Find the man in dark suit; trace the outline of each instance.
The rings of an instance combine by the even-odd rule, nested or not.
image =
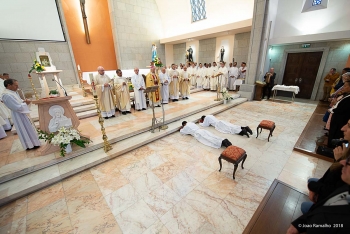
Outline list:
[[[274,68],[270,68],[270,71],[266,73],[264,77],[264,81],[266,84],[263,89],[263,95],[262,100],[267,94],[267,99],[269,99],[271,95],[272,87],[273,89],[275,79],[276,77],[276,73],[274,72]]]
[[[347,184],[337,189],[331,194],[327,197],[321,201],[314,204],[307,213],[294,220],[291,225],[287,231],[287,234],[296,234],[305,232],[309,234],[315,233],[319,234],[342,233],[350,233],[350,196],[349,192],[350,186],[350,156],[346,160],[339,161],[343,166],[341,179]]]

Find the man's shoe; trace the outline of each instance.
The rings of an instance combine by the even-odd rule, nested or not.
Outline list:
[[[142,108],[142,110],[146,110],[146,108]]]
[[[126,115],[127,113],[124,111],[123,110],[122,115]]]
[[[186,99],[189,99],[187,96]]]
[[[104,119],[109,119],[109,117],[104,117]]]
[[[174,102],[177,100],[173,99],[171,100]]]
[[[251,136],[253,134],[252,130],[248,127],[250,126],[246,126],[247,133],[248,132],[249,132]]]
[[[139,111],[141,111],[141,109],[136,110]]]
[[[125,112],[131,114],[131,111],[127,111]]]

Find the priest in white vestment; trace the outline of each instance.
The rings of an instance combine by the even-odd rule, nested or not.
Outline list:
[[[202,65],[202,63],[199,63],[199,66],[196,72],[196,87],[199,88],[203,88],[203,83],[205,76],[205,71]]]
[[[161,70],[160,74],[159,72],[159,77],[161,85],[161,94],[162,104],[168,104],[169,100],[169,88],[170,78],[166,71],[166,68],[162,67]]]
[[[229,75],[228,82],[228,90],[236,90],[236,87],[235,82],[238,77],[239,73],[239,69],[237,67],[237,62],[235,62],[234,61],[233,66],[232,65],[231,67],[232,63],[230,63],[230,68],[228,70]]]
[[[181,93],[182,99],[189,99],[190,95],[191,80],[190,75],[187,70],[187,67],[185,66],[183,67],[183,71],[180,75],[181,79],[180,77],[181,83],[180,81],[181,87]]]
[[[242,136],[245,135],[249,138],[248,132],[249,133],[252,135],[253,132],[252,131],[248,126],[244,127],[232,124],[228,122],[222,120],[218,120],[217,118],[212,115],[208,115],[206,116],[202,116],[200,120],[198,121],[200,122],[199,125],[203,127],[205,127],[214,126],[217,131],[228,134],[238,134]]]
[[[111,78],[107,75],[105,73],[105,69],[101,66],[97,67],[98,73],[94,78],[94,83],[96,91],[99,101],[99,109],[100,107],[102,117],[106,119],[110,118],[115,117],[115,103],[112,91],[113,87],[113,82]]]
[[[190,135],[194,136],[196,140],[205,145],[215,148],[221,148],[222,146],[227,147],[232,144],[232,143],[228,141],[228,140],[217,136],[206,130],[200,128],[195,124],[191,122],[187,123],[186,121],[182,121],[182,126],[180,130],[180,133],[184,135]]]
[[[171,80],[169,87],[170,99],[172,99],[173,102],[178,101],[179,97],[179,82],[180,82],[179,78],[179,74],[177,70],[175,70],[175,64],[172,64],[172,69],[169,73],[169,76]]]
[[[116,103],[117,107],[121,112],[124,116],[125,115],[128,113],[132,113],[130,112],[131,106],[130,99],[129,86],[128,86],[126,78],[122,76],[122,71],[119,69],[117,69],[116,74],[117,74],[114,78],[114,86],[116,99]]]
[[[224,62],[220,62],[220,66],[218,70],[218,74],[223,74],[219,76],[220,90],[224,90],[222,89],[227,86],[228,71],[226,67]]]
[[[213,61],[213,66],[211,68],[210,86],[210,90],[212,91],[216,91],[217,90],[217,86],[218,82],[217,79],[219,79],[215,76],[218,74],[218,68],[215,61],[214,63]]]
[[[139,111],[144,110],[146,110],[147,106],[146,103],[146,99],[144,91],[146,88],[146,87],[143,76],[140,74],[139,73],[139,68],[135,67],[134,70],[135,74],[132,76],[131,81],[134,87],[134,93],[135,105],[135,109]]]
[[[34,149],[40,147],[41,144],[38,137],[36,129],[30,118],[27,114],[31,113],[30,112],[27,105],[30,104],[31,101],[27,99],[24,101],[20,98],[16,91],[18,88],[18,81],[13,79],[7,79],[4,83],[6,89],[3,93],[1,98],[4,103],[11,111],[12,119],[14,123],[18,135],[21,143],[24,149]]]
[[[246,67],[246,63],[244,62],[242,62],[241,67],[239,69],[239,79],[243,79],[242,80],[243,85],[245,83],[246,73],[248,68]]]
[[[188,73],[190,74],[191,80],[191,86],[194,86],[195,88],[196,84],[196,71],[195,64],[193,63],[191,63],[191,65],[188,69]]]

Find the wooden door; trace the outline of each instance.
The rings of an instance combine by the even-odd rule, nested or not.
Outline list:
[[[307,52],[303,53],[289,53],[288,55],[282,84],[287,85],[292,85],[299,86],[300,90],[299,94],[295,97],[300,98],[310,99],[314,86],[319,67],[322,57],[323,52]]]

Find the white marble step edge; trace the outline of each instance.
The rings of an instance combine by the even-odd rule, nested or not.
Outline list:
[[[132,137],[116,143],[112,144],[113,149],[107,153],[101,148],[79,156],[48,167],[25,176],[20,177],[2,184],[1,187],[8,191],[18,188],[17,190],[9,195],[0,199],[0,207],[22,197],[51,185],[76,174],[117,157],[144,145],[178,131],[182,121],[182,119],[180,119],[167,125],[169,126],[168,130],[152,133],[148,131],[137,136],[143,138],[143,140],[138,140],[138,144],[134,144],[135,142]],[[237,98],[239,99],[233,100],[231,104],[217,106],[197,113],[190,116],[186,117],[186,121],[195,122],[203,115],[208,114],[217,114],[227,110],[248,100],[244,98]],[[73,168],[75,163],[76,168]]]

